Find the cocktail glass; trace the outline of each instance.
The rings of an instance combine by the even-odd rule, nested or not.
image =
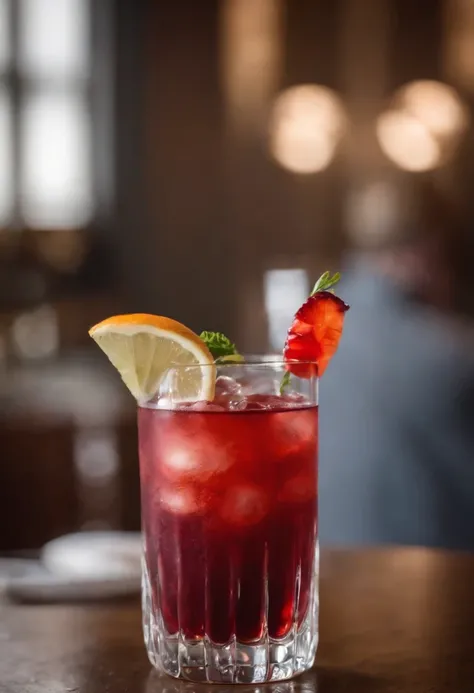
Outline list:
[[[285,395],[278,392],[288,364],[268,358],[258,362],[212,366],[180,366],[169,370],[156,399],[138,410],[143,537],[143,618],[146,647],[152,664],[172,676],[198,682],[257,683],[290,678],[312,667],[318,640],[317,447],[318,416],[316,376],[302,379],[293,376]],[[190,368],[216,368],[216,396],[213,402],[183,402],[176,399],[180,381]],[[317,372],[315,367],[301,370]]]

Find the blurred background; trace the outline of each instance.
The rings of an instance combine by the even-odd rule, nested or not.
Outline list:
[[[222,330],[245,351],[280,350],[292,315],[322,271],[364,265],[411,286],[418,299],[442,315],[444,335],[455,325],[468,335],[474,315],[473,239],[470,233],[474,211],[472,188],[474,161],[474,0],[172,0],[0,0],[0,552],[37,548],[51,538],[75,529],[139,529],[137,445],[133,402],[86,333],[90,325],[115,312],[144,311],[173,316],[196,330]],[[348,286],[340,292],[352,306],[347,328],[351,355],[366,348],[370,332],[350,333],[358,320],[356,291]],[[413,347],[433,340],[419,320],[409,332]],[[341,404],[331,396],[331,373],[327,374],[328,412],[337,413]],[[369,383],[385,378],[381,369],[369,372]],[[359,384],[347,389],[346,402],[354,401]],[[332,456],[330,437],[321,450]],[[354,442],[346,438],[344,455]]]

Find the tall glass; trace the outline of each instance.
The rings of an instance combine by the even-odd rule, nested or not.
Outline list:
[[[217,386],[214,402],[177,402],[178,386],[193,368],[215,368],[211,366],[177,367],[170,371],[156,401],[138,410],[144,551],[143,564],[143,616],[145,641],[151,664],[177,678],[204,682],[257,683],[291,678],[313,666],[318,637],[317,458],[317,379],[292,378],[286,395],[279,396],[280,383],[286,371],[284,363],[270,360],[257,363],[216,366]]]

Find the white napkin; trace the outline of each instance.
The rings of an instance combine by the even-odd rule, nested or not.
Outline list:
[[[60,537],[45,545],[42,552],[40,561],[23,561],[19,559],[4,559],[0,564],[0,583],[9,598],[30,601],[56,601],[102,599],[122,596],[139,592],[141,577],[141,552],[142,542],[140,533],[102,532],[84,532]]]

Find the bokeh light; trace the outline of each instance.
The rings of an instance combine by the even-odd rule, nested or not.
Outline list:
[[[22,313],[13,321],[12,328],[12,337],[15,354],[22,359],[39,359],[51,357],[57,354],[59,346],[59,328],[56,310],[50,304],[45,304],[33,310]]]
[[[399,97],[402,108],[422,123],[436,136],[442,136],[459,135],[465,130],[468,122],[468,112],[461,99],[454,88],[439,82],[427,80],[409,83],[399,92]]]
[[[469,124],[468,109],[454,89],[446,84],[430,80],[410,82],[396,92],[388,110],[384,111],[377,120],[376,131],[381,148],[387,157],[402,169],[415,172],[432,170],[446,163],[453,155]]]
[[[384,153],[398,166],[408,171],[424,171],[436,168],[442,158],[440,148],[436,140],[422,122],[405,112],[393,110],[382,113],[377,122],[377,134]]]
[[[295,173],[310,174],[324,170],[331,162],[334,157],[337,146],[344,132],[347,120],[342,102],[335,92],[321,85],[306,84],[289,88],[279,95],[274,104],[270,125],[270,151],[275,160],[283,167]]]

